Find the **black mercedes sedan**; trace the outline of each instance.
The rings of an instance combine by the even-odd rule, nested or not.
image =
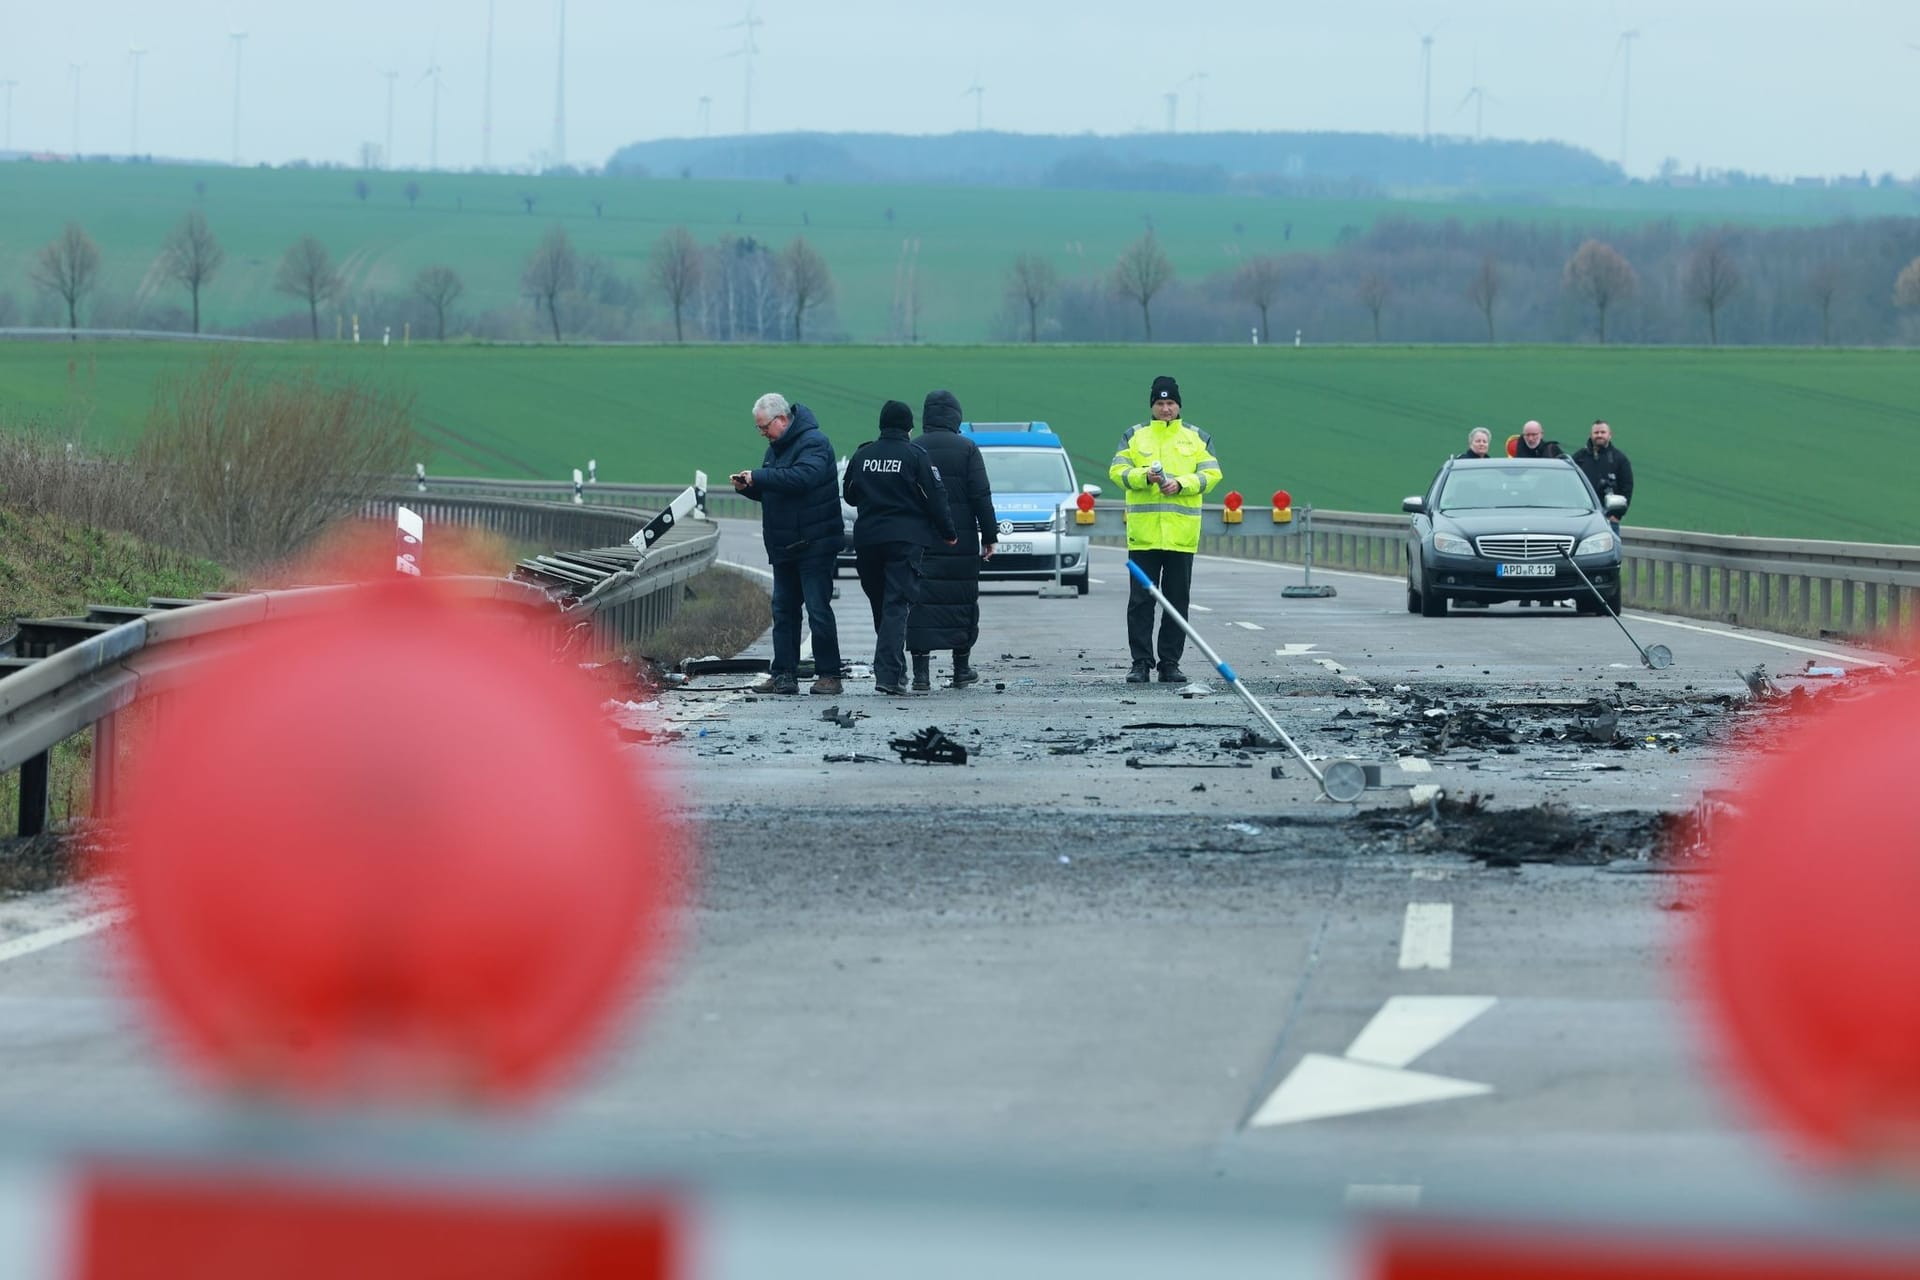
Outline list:
[[[1487,459],[1450,459],[1441,466],[1426,495],[1404,498],[1403,510],[1410,514],[1407,610],[1429,617],[1444,616],[1449,601],[1482,605],[1503,602],[1573,600],[1582,613],[1601,614],[1601,600],[1616,613],[1620,604],[1621,546],[1606,516],[1626,508],[1623,498],[1601,500],[1571,459]],[[1569,553],[1594,586],[1591,590],[1568,562]]]

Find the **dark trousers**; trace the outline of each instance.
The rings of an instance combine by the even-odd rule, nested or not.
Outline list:
[[[801,612],[803,603],[811,630],[816,675],[839,676],[842,668],[836,621],[832,607],[834,556],[829,554],[772,563],[773,655],[769,672],[774,675],[797,675],[799,663]]]
[[[909,613],[919,598],[924,550],[921,545],[895,542],[860,548],[856,554],[858,578],[871,606],[876,636],[873,670],[876,684],[903,688],[907,682],[905,636]]]
[[[1162,592],[1175,611],[1183,618],[1187,617],[1194,554],[1187,552],[1134,549],[1129,551],[1129,557]],[[1153,630],[1156,601],[1129,573],[1130,591],[1126,617],[1130,652],[1133,663],[1155,665],[1156,659]],[[1157,664],[1162,668],[1177,666],[1184,652],[1187,635],[1174,620],[1162,617],[1157,648]]]

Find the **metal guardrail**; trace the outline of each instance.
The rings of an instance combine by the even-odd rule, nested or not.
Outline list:
[[[206,601],[154,600],[149,609],[95,607],[85,617],[24,621],[1,655],[0,716],[0,772],[20,770],[18,832],[27,837],[45,830],[52,747],[90,727],[94,728],[93,779],[96,812],[104,811],[111,795],[116,752],[115,715],[135,701],[176,687],[207,648],[230,641],[244,629],[348,600],[361,586],[331,586],[253,593]],[[402,504],[421,514],[429,526],[479,527],[519,541],[603,548],[538,556],[522,562],[513,579],[444,576],[435,583],[466,597],[579,616],[601,648],[632,643],[672,617],[682,594],[678,584],[711,566],[718,554],[719,529],[712,524],[682,523],[643,553],[626,543],[646,522],[634,512],[475,496],[439,497],[414,495],[371,499],[361,514],[388,517]]]

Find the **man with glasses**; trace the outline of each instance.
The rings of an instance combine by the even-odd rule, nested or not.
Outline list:
[[[770,392],[753,403],[754,424],[768,444],[761,467],[734,473],[730,478],[736,492],[762,505],[763,540],[772,571],[773,654],[768,676],[750,687],[754,693],[784,695],[798,694],[800,618],[803,603],[811,630],[816,677],[809,689],[814,694],[839,697],[843,692],[841,657],[832,600],[835,558],[844,536],[834,449],[810,409]]]

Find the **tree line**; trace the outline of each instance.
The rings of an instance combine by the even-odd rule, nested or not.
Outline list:
[[[563,226],[546,230],[521,267],[520,294],[531,306],[539,334],[559,343],[570,339],[623,340],[661,336],[650,317],[655,311],[670,321],[673,340],[804,341],[830,313],[836,286],[826,259],[802,236],[777,249],[750,236],[726,235],[702,247],[685,227],[670,228],[653,243],[640,281],[627,278],[608,259],[580,254]],[[422,338],[460,336],[505,339],[527,336],[526,313],[463,315],[458,306],[468,289],[459,270],[442,262],[420,268],[402,296],[354,288],[324,242],[308,233],[287,248],[274,270],[273,289],[301,304],[301,314],[249,325],[240,332],[320,340],[323,311],[342,329],[347,316],[368,333],[411,326]],[[77,337],[83,308],[100,286],[102,257],[99,246],[79,223],[71,222],[34,256],[30,278],[59,308]],[[157,265],[160,276],[184,291],[191,306],[170,326],[163,314],[160,326],[202,331],[202,297],[226,263],[226,254],[201,210],[190,211],[164,240]],[[0,327],[16,322],[9,296],[0,293]]]
[[[1261,342],[1625,342],[1658,344],[1875,345],[1920,339],[1920,219],[1879,219],[1817,227],[1761,228],[1727,225],[1687,229],[1670,220],[1614,229],[1502,220],[1479,224],[1389,217],[1363,232],[1351,227],[1331,252],[1246,255],[1237,267],[1184,281],[1150,228],[1104,270],[1063,277],[1043,254],[1021,254],[1004,271],[1005,303],[995,336],[1005,340]]]

